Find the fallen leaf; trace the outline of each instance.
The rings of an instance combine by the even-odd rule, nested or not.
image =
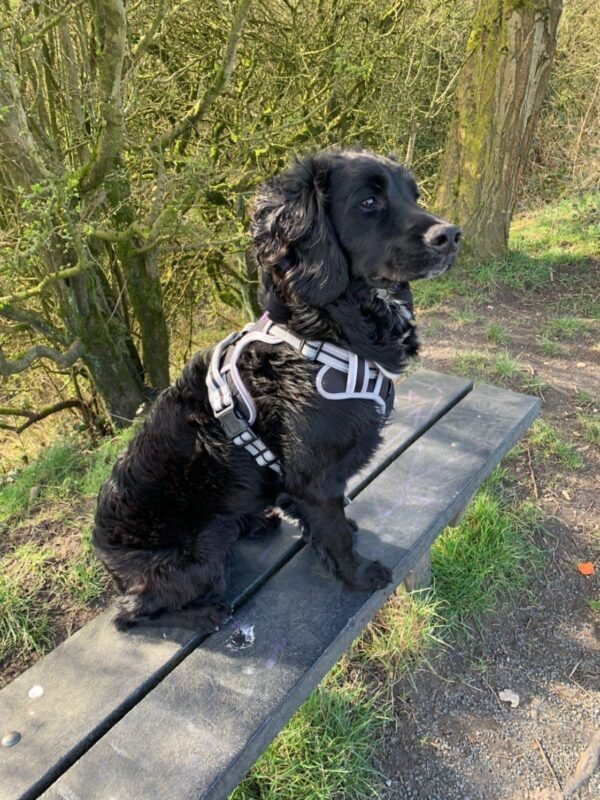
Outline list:
[[[510,704],[512,708],[517,708],[520,702],[520,696],[516,693],[509,689],[506,689],[499,692],[498,696],[501,701],[505,702]]]
[[[570,501],[572,498],[571,494],[566,490],[564,488],[561,493],[566,499]]]
[[[583,563],[579,563],[577,567],[578,570],[582,575],[589,576],[594,574],[594,566],[592,562],[585,562]]]

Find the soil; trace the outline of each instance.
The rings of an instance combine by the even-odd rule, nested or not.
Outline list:
[[[600,354],[597,322],[590,324],[587,334],[559,342],[565,355],[551,359],[541,352],[539,336],[551,305],[556,306],[552,316],[569,315],[568,299],[558,312],[554,293],[539,293],[524,300],[506,291],[489,304],[452,307],[457,317],[464,311],[472,322],[454,322],[447,309],[422,315],[421,322],[423,366],[442,371],[455,371],[455,357],[461,353],[490,353],[509,351],[531,375],[541,379],[542,418],[577,449],[584,464],[569,472],[552,460],[525,452],[512,463],[520,495],[537,503],[544,514],[546,532],[537,543],[548,554],[543,574],[532,578],[529,595],[520,607],[489,613],[470,638],[463,637],[395,686],[395,719],[377,752],[377,765],[388,780],[382,798],[399,800],[554,800],[564,797],[600,799],[600,764],[587,781],[577,764],[583,752],[600,755],[600,616],[587,603],[599,597],[600,543],[600,449],[583,438],[577,412],[600,415]],[[500,322],[508,334],[505,345],[491,345],[484,332],[489,322]],[[597,285],[583,288],[590,298],[600,290],[600,269],[586,273]],[[519,705],[515,709],[498,697],[507,688],[519,695]],[[578,572],[578,563],[593,561],[596,573],[588,578]],[[575,394],[582,389],[597,400],[582,409]],[[522,391],[523,385],[491,378],[495,382]]]

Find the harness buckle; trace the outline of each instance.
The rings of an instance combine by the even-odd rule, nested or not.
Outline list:
[[[229,439],[233,439],[246,431],[252,432],[246,420],[238,416],[233,405],[225,407],[219,411],[214,412],[215,416],[219,421],[224,431]]]

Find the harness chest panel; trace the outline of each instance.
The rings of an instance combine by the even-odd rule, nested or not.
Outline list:
[[[256,406],[242,379],[238,367],[239,356],[248,345],[255,342],[276,346],[286,343],[308,360],[322,364],[316,378],[316,391],[324,398],[334,401],[353,399],[370,400],[377,404],[384,420],[390,414],[394,401],[394,385],[390,377],[375,363],[331,343],[300,338],[285,328],[274,323],[265,314],[258,322],[249,324],[241,331],[230,335],[213,349],[206,380],[210,404],[225,433],[233,443],[246,449],[260,466],[268,467],[282,476],[282,465],[252,428],[256,418]]]

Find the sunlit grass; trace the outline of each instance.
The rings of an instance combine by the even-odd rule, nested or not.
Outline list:
[[[545,336],[550,339],[564,339],[573,340],[585,334],[589,331],[589,322],[578,318],[565,316],[551,319],[545,324],[544,329]]]
[[[32,542],[21,546],[0,559],[0,662],[10,655],[25,654],[35,651],[42,651],[51,639],[52,627],[50,619],[50,605],[44,593],[48,583],[49,564],[54,555],[50,549],[37,547]]]
[[[576,470],[582,466],[582,458],[572,445],[566,441],[558,432],[543,419],[537,419],[526,436],[525,440],[532,448],[534,453],[537,457],[552,461],[569,470]]]
[[[563,347],[556,342],[542,336],[539,340],[539,346],[542,353],[548,357],[555,358],[565,355],[565,351]]]
[[[588,272],[591,276],[597,270],[600,257],[600,238],[597,233],[600,222],[600,194],[592,192],[571,200],[564,200],[535,211],[517,215],[512,222],[509,243],[509,253],[504,259],[482,263],[465,263],[460,258],[451,272],[433,280],[419,281],[411,284],[417,308],[440,308],[456,297],[467,298],[471,303],[480,302],[494,296],[499,287],[509,287],[523,294],[553,287],[558,294],[561,290],[583,280]],[[572,301],[579,314],[596,320],[600,313],[600,303],[589,294],[582,294],[578,301]],[[578,267],[574,271],[564,267]]]
[[[580,413],[577,417],[582,430],[582,438],[600,448],[600,418],[596,415],[591,415]]]
[[[379,738],[381,728],[391,715],[390,705],[369,689],[360,677],[350,678],[343,659],[310,696],[231,795],[231,800],[282,800],[287,797],[296,800],[331,800],[338,797],[350,800],[362,800],[374,796],[374,791],[382,776],[374,767],[371,759]]]
[[[503,499],[501,488],[491,480],[476,496],[459,526],[448,530],[437,540],[432,549],[432,567],[436,596],[443,605],[443,612],[448,624],[464,626],[476,622],[478,617],[491,609],[507,605],[526,589],[529,582],[543,564],[542,553],[532,539],[532,533],[542,528],[540,509],[529,503],[510,504]]]

